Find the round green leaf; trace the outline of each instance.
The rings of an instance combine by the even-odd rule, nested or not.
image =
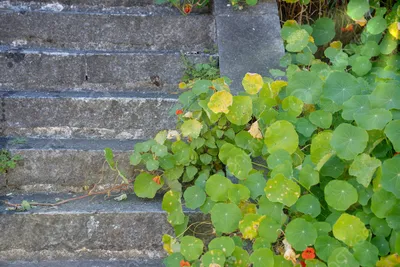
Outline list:
[[[284,255],[274,255],[274,267],[293,267],[293,265],[291,261],[287,260],[282,256]]]
[[[254,264],[251,266],[256,267],[274,267],[274,255],[272,251],[268,248],[261,248],[256,250],[251,254],[250,259],[250,261]]]
[[[158,190],[162,187],[163,183],[157,184],[153,179],[154,175],[144,172],[140,173],[135,179],[134,184],[134,191],[137,196],[143,198],[154,198]]]
[[[285,235],[288,241],[293,247],[295,250],[299,250],[301,251],[305,250],[309,246],[313,246],[317,237],[317,232],[313,225],[309,222],[304,219],[300,218],[296,218],[290,222],[287,226],[285,231]]]
[[[392,209],[396,204],[397,201],[395,196],[391,193],[385,190],[381,189],[380,190],[376,192],[372,195],[371,202],[371,209],[374,214],[379,218],[385,218]]]
[[[343,162],[338,157],[334,156],[333,156],[324,164],[320,170],[320,174],[323,176],[327,176],[335,178],[337,178],[341,176],[343,174],[345,166]]]
[[[207,252],[202,256],[202,262],[203,266],[224,266],[225,262],[226,259],[223,251],[218,249],[214,249]]]
[[[390,251],[389,242],[384,238],[386,237],[381,236],[377,236],[373,238],[372,237],[371,243],[377,247],[379,251],[379,256],[383,256],[387,255]]]
[[[313,30],[312,35],[314,39],[316,45],[320,46],[329,43],[335,36],[335,24],[333,20],[329,18],[319,18],[312,26]]]
[[[181,253],[185,258],[186,260],[190,261],[198,259],[203,252],[203,248],[204,246],[203,241],[199,239],[192,236],[184,236],[181,240]]]
[[[364,187],[368,187],[371,181],[376,169],[381,166],[381,162],[377,159],[369,156],[369,155],[364,153],[357,156],[356,157],[350,166],[349,170],[349,174],[356,177],[358,183],[362,184]]]
[[[227,257],[231,255],[233,252],[235,248],[235,244],[232,238],[228,237],[219,237],[212,239],[208,246],[209,250],[222,250]]]
[[[359,20],[363,18],[364,14],[368,12],[370,7],[369,2],[364,0],[350,0],[347,6],[347,14],[354,20]]]
[[[234,96],[232,105],[228,108],[230,110],[229,111],[226,115],[227,119],[234,124],[239,125],[243,125],[247,124],[250,120],[252,115],[252,101],[250,97],[248,96]]]
[[[331,225],[329,223],[325,222],[324,222],[316,221],[318,222],[314,222],[313,225],[316,229],[318,234],[318,236],[327,235],[332,231]]]
[[[182,134],[184,137],[188,137],[195,138],[199,137],[201,130],[203,126],[200,122],[194,119],[192,119],[184,122],[181,127]]]
[[[368,139],[368,133],[363,129],[346,123],[342,123],[336,128],[334,132],[330,143],[332,147],[337,153],[340,158],[347,160],[351,160],[355,158],[359,154],[363,152],[367,145]]]
[[[277,222],[282,224],[284,222],[282,222],[286,217],[284,213],[283,212],[283,207],[284,205],[280,203],[270,201],[269,199],[264,196],[262,196],[259,200],[258,205],[259,203],[258,214],[267,215],[269,217],[273,219]]]
[[[282,102],[282,106],[283,110],[287,111],[290,115],[297,117],[298,116],[302,113],[304,104],[301,100],[294,96],[289,96],[285,98],[284,98]]]
[[[344,211],[348,209],[351,205],[357,202],[358,198],[358,194],[356,189],[349,183],[345,181],[339,180],[331,180],[325,187],[324,191],[325,195],[325,199],[328,205],[335,209],[339,211]]]
[[[364,130],[382,130],[392,119],[392,114],[390,111],[383,108],[375,108],[377,109],[372,109],[367,111],[364,113],[358,113],[354,114],[354,118],[359,127],[366,129]]]
[[[292,160],[291,156],[286,150],[280,149],[279,149],[270,154],[267,159],[267,163],[269,168],[272,169],[276,168],[279,165],[283,164],[287,164],[291,165],[292,164]]]
[[[360,266],[358,262],[354,257],[349,251],[347,248],[342,247],[340,248],[335,249],[329,257],[328,262],[328,266],[333,266],[331,267],[339,266],[354,267],[358,267]]]
[[[385,35],[381,43],[380,44],[380,52],[385,55],[389,55],[390,54],[395,50],[398,45],[397,39],[390,34],[385,34]]]
[[[326,264],[316,259],[311,259],[313,260],[307,260],[305,261],[306,265],[306,266],[311,267],[326,267]]]
[[[305,118],[301,118],[296,121],[296,130],[301,134],[306,137],[310,137],[314,132],[317,128],[317,127],[313,125],[310,121]]]
[[[388,123],[384,131],[386,135],[389,139],[393,145],[394,148],[396,152],[400,152],[400,120],[395,120]]]
[[[230,233],[238,229],[239,223],[242,218],[242,214],[240,208],[236,205],[232,203],[228,204],[218,203],[214,205],[211,211],[211,218],[213,225],[217,231],[224,233]]]
[[[234,267],[248,267],[250,263],[249,255],[247,251],[237,246],[236,246],[234,251],[232,254],[233,259],[234,257],[234,261],[232,265]]]
[[[398,198],[400,198],[400,156],[396,156],[392,158],[385,161],[382,166],[382,177],[381,182],[383,189],[392,193]]]
[[[166,146],[156,143],[158,144],[156,144],[151,147],[151,151],[158,157],[163,157],[168,155],[168,148]]]
[[[226,201],[228,198],[228,192],[229,190],[232,186],[232,182],[227,178],[221,175],[217,174],[213,175],[208,179],[206,183],[206,187],[205,192],[206,190],[207,195],[209,195],[211,199],[212,200],[216,202],[222,201]]]
[[[170,267],[179,266],[181,261],[185,259],[181,253],[174,253],[168,256],[168,257],[164,259],[163,263],[164,263],[166,267]]]
[[[210,87],[214,86],[213,85],[211,81],[207,80],[196,80],[194,84],[192,89],[192,93],[193,93],[196,95],[200,95],[204,93],[208,93],[210,91]]]
[[[250,156],[247,153],[240,149],[236,149],[235,154],[230,156],[227,161],[227,166],[230,172],[236,177],[241,180],[246,179],[249,173],[252,169],[252,165]]]
[[[228,196],[229,200],[233,203],[238,204],[242,201],[245,201],[249,199],[250,195],[250,191],[246,186],[239,184],[233,184],[231,188],[230,188],[228,192]]]
[[[386,221],[386,220],[375,217],[372,217],[369,223],[370,225],[370,227],[374,235],[378,236],[382,236],[386,237],[390,235],[392,229],[389,227]]]
[[[357,95],[353,96],[348,100],[343,103],[343,108],[342,115],[343,119],[348,120],[354,120],[354,115],[359,114],[363,114],[369,111],[371,107],[370,100],[369,102],[369,97],[366,95]]]
[[[344,72],[332,72],[328,77],[323,87],[322,97],[332,100],[335,104],[341,105],[351,97],[355,95],[359,95],[361,91],[360,85],[354,76],[348,73]]]
[[[330,158],[334,151],[333,150],[331,146],[331,141],[333,134],[329,131],[319,132],[316,136],[313,137],[310,150],[311,154],[311,159],[314,164],[319,164],[320,162],[323,164]]]
[[[262,76],[256,73],[247,73],[243,79],[242,82],[242,84],[246,92],[252,95],[256,94],[260,91],[264,84]]]
[[[141,154],[139,152],[135,151],[131,154],[130,159],[130,164],[135,166],[139,164],[140,164],[140,163],[142,159]]]
[[[353,254],[355,258],[360,264],[362,266],[375,266],[375,265],[379,258],[378,259],[379,252],[378,248],[369,242],[365,241],[363,241],[356,244],[353,249],[354,249],[354,253]]]
[[[291,95],[296,97],[302,101],[307,104],[316,104],[319,100],[320,96],[322,92],[322,87],[323,83],[317,73],[306,71],[299,71],[290,76],[288,80],[288,84],[286,88],[286,95]]]
[[[273,178],[268,180],[266,186],[264,190],[268,199],[273,202],[278,202],[290,207],[296,202],[300,195],[300,187],[297,183],[292,180],[288,179],[282,174],[278,174]]]
[[[371,105],[376,108],[384,108],[388,110],[393,109],[400,109],[400,91],[398,90],[399,84],[400,83],[392,82],[381,82],[376,85],[376,86],[373,92],[371,93],[370,98]]]
[[[210,199],[212,198],[207,197],[205,202],[200,208],[200,209],[204,214],[208,214],[211,210],[215,204],[215,202]]]
[[[260,237],[265,238],[266,242],[272,243],[276,242],[277,239],[281,232],[280,230],[281,228],[281,224],[274,220],[273,218],[268,217],[264,219],[263,219],[260,224],[258,228],[258,233]]]
[[[368,21],[366,28],[369,33],[374,35],[379,34],[386,30],[387,26],[386,20],[382,17],[380,16],[376,16]]]
[[[332,123],[332,114],[323,110],[318,110],[313,112],[312,112],[309,117],[310,122],[317,126],[321,128],[326,129],[330,127]]]
[[[299,180],[302,186],[303,186],[308,189],[310,189],[311,186],[318,184],[320,180],[318,171],[314,170],[314,168],[310,165],[304,165],[300,171],[299,176]]]
[[[203,205],[206,199],[206,194],[202,188],[198,186],[192,186],[188,188],[184,191],[185,206],[191,209],[195,209],[198,208]]]
[[[323,235],[325,236],[320,236],[316,239],[314,247],[315,247],[316,253],[319,258],[325,261],[327,261],[329,257],[335,249],[342,247],[342,245],[339,241],[334,238],[327,235]]]
[[[314,219],[315,218],[321,213],[321,209],[320,204],[318,200],[315,196],[308,194],[307,195],[303,195],[296,203],[296,210],[305,214],[311,215]]]
[[[377,56],[379,56],[380,52],[380,49],[378,43],[374,41],[367,41],[364,45],[361,50],[361,55],[366,56],[369,58]]]
[[[357,56],[351,65],[352,65],[352,69],[357,76],[363,76],[370,72],[370,71],[372,67],[372,63],[370,61],[368,57],[364,56]]]
[[[293,125],[289,122],[284,120],[280,120],[275,122],[268,127],[265,133],[265,137],[264,141],[267,146],[269,153],[273,153],[278,150],[283,149],[292,154],[297,150],[299,142],[299,138]]]
[[[334,237],[343,242],[347,245],[351,247],[362,241],[367,239],[369,235],[369,232],[362,221],[358,217],[344,213],[343,213],[336,222],[333,227],[333,233]]]
[[[256,199],[259,195],[260,196],[264,194],[264,189],[266,185],[266,181],[262,173],[258,172],[255,173],[251,174],[250,174],[247,179],[239,181],[239,183],[244,185],[245,186],[250,190],[250,194],[252,199]]]
[[[286,50],[290,52],[300,52],[307,46],[310,35],[309,34],[306,30],[302,29],[298,30],[297,30],[291,33],[287,39],[287,41]]]

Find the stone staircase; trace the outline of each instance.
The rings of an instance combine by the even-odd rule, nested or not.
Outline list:
[[[193,62],[206,62],[210,56],[219,58],[222,73],[231,77],[240,86],[241,75],[248,71],[259,72],[266,75],[268,68],[277,67],[283,48],[279,36],[279,23],[275,1],[266,1],[255,8],[241,13],[232,11],[225,0],[216,0],[213,5],[188,16],[183,16],[176,10],[167,6],[154,6],[152,0],[34,0],[0,1],[0,146],[24,157],[16,168],[0,178],[0,266],[160,266],[164,255],[161,239],[162,233],[173,233],[160,206],[160,199],[148,201],[129,196],[127,201],[119,202],[99,196],[87,198],[56,207],[42,207],[23,212],[7,211],[3,201],[20,204],[22,200],[54,203],[59,200],[80,196],[84,188],[94,185],[105,186],[114,182],[115,176],[104,164],[104,147],[112,147],[120,167],[132,178],[135,170],[129,164],[129,156],[136,142],[151,137],[160,130],[175,127],[175,118],[168,115],[178,96],[177,84],[184,71],[181,53]],[[238,29],[242,36],[229,42],[222,40],[229,32],[234,35]],[[230,27],[233,21],[253,21],[247,25]],[[214,51],[217,45],[219,53],[211,54],[205,51]],[[201,215],[192,212],[193,221]],[[239,51],[244,57],[233,58]],[[258,26],[256,33],[251,31]]]

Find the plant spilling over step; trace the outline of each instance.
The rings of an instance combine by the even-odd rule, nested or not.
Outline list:
[[[230,0],[231,5],[235,8],[236,8],[240,10],[242,10],[245,5],[251,6],[255,6],[258,2],[258,0]]]
[[[6,149],[1,149],[0,152],[0,175],[2,174],[6,174],[10,169],[14,169],[16,167],[17,161],[21,160],[23,158],[19,155],[12,155],[11,152]]]
[[[182,82],[178,85],[181,89],[185,89],[191,84],[195,81],[200,79],[211,80],[216,79],[220,77],[220,72],[217,59],[210,56],[207,63],[199,63],[195,64],[188,59],[185,55],[182,55],[181,58],[185,68],[184,73],[181,79]]]
[[[187,15],[191,13],[194,8],[201,8],[206,6],[209,2],[209,0],[155,0],[155,3],[158,4],[162,4],[169,3],[171,4],[179,10],[182,14]]]

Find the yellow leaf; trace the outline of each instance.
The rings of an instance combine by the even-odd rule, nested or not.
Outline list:
[[[335,42],[330,43],[330,47],[336,49],[342,49],[342,42],[338,41],[333,41]]]
[[[388,28],[389,32],[392,36],[398,40],[400,39],[400,22],[395,22],[391,24]]]
[[[225,91],[221,91],[217,92],[212,95],[208,104],[208,106],[210,110],[217,114],[221,112],[226,114],[230,111],[229,110],[228,108],[232,105],[233,101],[233,97],[229,92]]]
[[[309,38],[309,42],[314,43],[314,39],[310,34]]]
[[[184,82],[180,82],[179,85],[179,89],[183,89],[182,90],[187,88],[187,84]]]
[[[286,22],[285,20],[284,26],[291,26],[299,24],[296,22],[298,21],[293,20],[287,20]]]
[[[246,92],[253,95],[258,93],[261,89],[264,83],[263,80],[262,76],[256,73],[247,73],[243,79],[242,82],[242,84]]]
[[[277,96],[278,96],[278,95],[282,88],[288,85],[289,84],[285,81],[281,80],[277,80],[273,82],[272,81],[271,88],[270,86],[273,96],[273,98]]]
[[[258,121],[257,121],[253,123],[250,128],[248,132],[249,132],[252,137],[258,139],[262,139],[263,137],[261,131],[260,132]]]
[[[355,21],[359,26],[363,27],[367,24],[367,20],[363,17],[363,18],[359,20],[355,20]]]
[[[248,214],[256,214],[257,210],[256,204],[246,202],[238,204],[240,209],[241,209],[243,215]]]
[[[399,265],[400,263],[400,256],[396,253],[397,254],[392,254],[386,257],[382,257],[377,263],[376,266],[379,267],[394,267]]]

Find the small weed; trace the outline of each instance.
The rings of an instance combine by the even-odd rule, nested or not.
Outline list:
[[[212,80],[216,79],[220,77],[220,71],[219,69],[217,60],[212,57],[209,58],[209,62],[207,63],[201,63],[195,64],[190,61],[185,55],[182,55],[182,60],[185,67],[185,71],[182,78],[182,82],[187,83],[194,80],[203,79],[208,80]]]
[[[3,149],[1,150],[0,151],[0,174],[4,174],[10,169],[14,169],[16,166],[17,161],[21,160],[23,158],[19,155],[15,155],[13,156],[8,150],[4,149]]]

